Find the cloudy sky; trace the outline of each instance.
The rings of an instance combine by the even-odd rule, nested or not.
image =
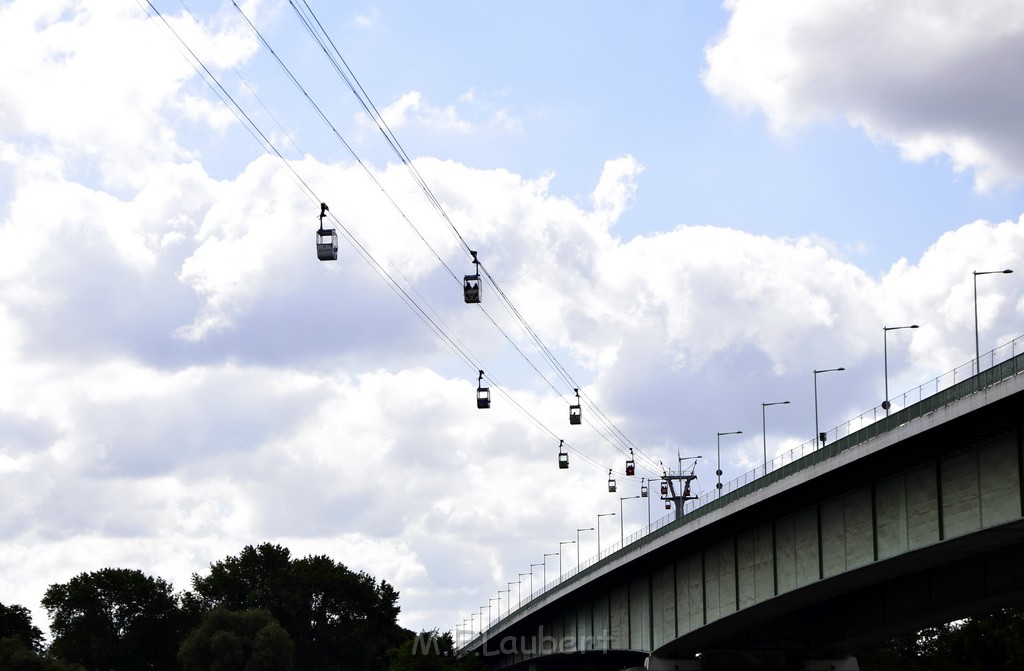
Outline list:
[[[546,578],[575,565],[577,530],[600,525],[604,547],[667,513],[659,500],[626,499],[679,456],[696,456],[699,490],[714,488],[716,432],[744,431],[722,439],[723,480],[740,477],[760,463],[763,443],[773,457],[814,438],[813,369],[846,368],[817,378],[821,429],[827,431],[881,404],[885,344],[892,397],[969,361],[974,357],[973,270],[1017,269],[977,279],[980,348],[983,353],[1024,333],[1024,114],[1024,6],[1016,0],[874,3],[851,0],[705,2],[283,2],[0,0],[0,467],[0,602],[26,604],[46,626],[38,601],[49,584],[108,566],[138,568],[187,589],[190,575],[252,543],[281,542],[298,555],[322,552],[398,587],[405,627],[453,629],[533,568],[535,589]],[[313,244],[321,200],[343,236],[337,262],[318,262]],[[481,306],[463,303],[460,280],[473,269],[467,249],[477,250],[488,275]],[[403,162],[354,92],[377,113],[415,167]],[[484,369],[493,407],[476,409],[477,369]],[[584,423],[567,422],[573,385],[582,389]],[[582,531],[579,552],[584,561],[597,552],[596,532]],[[623,475],[628,447],[637,448],[638,476]],[[558,440],[569,446],[570,469],[557,469]],[[792,401],[770,409],[762,436],[762,402]],[[913,324],[920,329],[883,334],[882,327]],[[620,489],[607,493],[608,468]]]

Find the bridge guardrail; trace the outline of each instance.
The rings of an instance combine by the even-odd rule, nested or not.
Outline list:
[[[536,608],[538,598],[554,588],[580,580],[595,570],[597,566],[618,556],[626,550],[633,551],[655,540],[674,528],[688,523],[719,508],[806,468],[836,456],[844,451],[915,419],[1016,375],[1024,373],[1024,335],[983,354],[979,362],[989,366],[978,371],[973,360],[889,400],[891,405],[888,415],[878,406],[826,432],[834,438],[821,447],[813,439],[775,457],[764,466],[753,469],[723,485],[723,489],[706,492],[697,498],[686,502],[682,516],[668,515],[655,521],[542,586],[529,601],[490,624],[487,631]],[[483,632],[462,643],[461,648],[468,647],[487,634]]]

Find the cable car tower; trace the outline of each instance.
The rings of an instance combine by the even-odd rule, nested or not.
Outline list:
[[[338,256],[338,236],[335,228],[325,228],[323,223],[326,213],[329,209],[326,203],[321,203],[321,212],[319,216],[320,222],[319,227],[316,233],[316,240],[317,256],[320,261],[337,260]]]
[[[675,518],[680,519],[683,515],[685,502],[698,498],[690,484],[697,478],[695,474],[696,460],[702,458],[701,456],[681,458],[677,456],[680,471],[676,474],[669,471],[663,473],[661,485],[661,499],[666,502],[666,510],[674,504],[675,510]],[[688,472],[683,472],[682,463],[684,459],[694,459],[694,462]]]

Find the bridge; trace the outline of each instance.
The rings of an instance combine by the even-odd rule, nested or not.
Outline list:
[[[778,668],[858,669],[850,651],[899,634],[1021,602],[1024,592],[1024,370],[1024,337],[986,354],[989,368],[954,371],[902,396],[889,412],[874,410],[833,431],[837,439],[823,446],[811,442],[724,489],[692,502],[680,517],[662,519],[545,586],[544,590],[469,640],[460,640],[459,655],[481,655],[489,669],[616,670],[636,666],[658,669],[742,668],[743,656],[755,653]]]

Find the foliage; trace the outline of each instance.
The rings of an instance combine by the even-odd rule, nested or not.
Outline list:
[[[861,668],[882,671],[987,671],[1024,669],[1024,606],[999,610],[985,615],[922,630],[912,634],[901,635],[875,646],[856,652]]]
[[[178,651],[178,659],[184,671],[290,671],[293,667],[294,646],[288,634],[266,610],[254,610],[235,612],[218,608],[204,615],[201,624],[186,637]]]
[[[454,644],[450,633],[439,634],[436,629],[430,632],[422,632],[412,640],[406,641],[397,647],[392,649],[388,655],[389,663],[386,671],[475,671],[484,667],[478,657],[457,658],[454,653]]]
[[[286,548],[265,543],[256,547],[246,546],[239,555],[212,564],[208,576],[193,575],[193,594],[187,595],[186,602],[200,604],[207,609],[219,607],[233,610],[266,609],[288,633],[295,645],[295,663],[297,668],[313,670],[343,668],[355,671],[384,669],[386,650],[399,644],[412,634],[397,626],[398,594],[386,581],[378,582],[366,573],[357,573],[325,556],[312,556],[294,561]]]
[[[0,639],[0,669],[7,671],[84,671],[83,667],[70,664],[52,657],[48,654],[38,651],[17,638],[9,637]]]
[[[137,570],[107,568],[96,572],[80,574],[66,583],[50,585],[41,601],[51,618],[52,652],[63,660],[90,668],[116,671],[142,669],[177,669],[175,658],[180,632],[180,614],[171,586],[162,579],[149,577]]]
[[[33,625],[30,611],[23,606],[18,605],[6,606],[0,603],[0,638],[13,638],[19,640],[32,649],[38,651],[42,649],[43,637],[41,630]]]

